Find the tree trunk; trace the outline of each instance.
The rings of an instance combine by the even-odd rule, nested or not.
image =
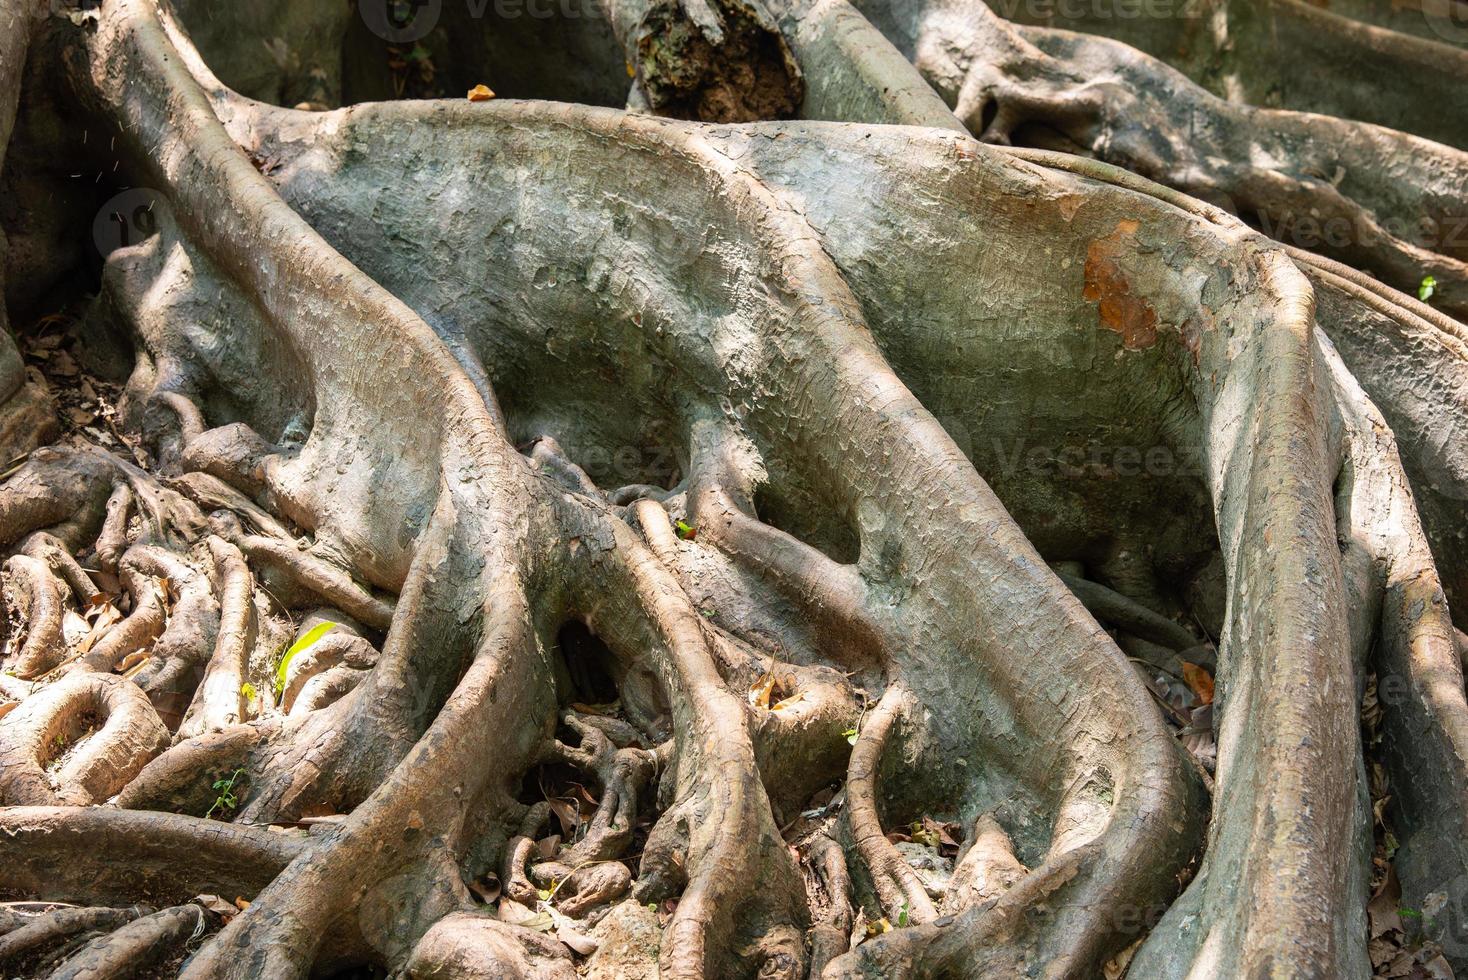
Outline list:
[[[1468,966],[1468,714],[1453,609],[1468,605],[1468,327],[1468,156],[1461,112],[1409,113],[1387,77],[1376,116],[1354,80],[1307,93],[1279,73],[1280,110],[1230,80],[1254,62],[1197,47],[1170,67],[1120,41],[1004,20],[979,0],[617,0],[514,16],[477,5],[106,1],[97,7],[4,0],[0,49],[0,149],[6,146],[7,299],[19,325],[61,308],[91,387],[121,384],[109,430],[59,417],[14,351],[0,433],[17,433],[0,498],[10,632],[0,704],[0,891],[24,904],[0,924],[0,968],[68,975],[515,977],[893,977],[1370,975],[1386,940],[1423,967]],[[1452,71],[1463,49],[1331,16],[1311,55],[1330,65],[1380,34],[1371,56]],[[1241,25],[1277,17],[1290,45],[1314,7],[1225,5]],[[1188,25],[1147,22],[1112,35],[1161,54]],[[477,82],[512,98],[456,97]]]

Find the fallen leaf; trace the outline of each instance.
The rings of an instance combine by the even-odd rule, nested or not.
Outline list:
[[[479,102],[491,100],[495,97],[495,93],[484,84],[477,84],[467,92],[467,99],[472,102]]]
[[[66,609],[63,615],[62,631],[65,642],[71,646],[76,646],[90,633],[91,626],[84,617],[70,609]]]
[[[1202,704],[1206,705],[1213,703],[1214,693],[1214,680],[1206,669],[1195,664],[1184,662],[1182,666],[1183,678]]]
[[[805,696],[803,692],[795,692],[797,693],[783,699],[771,706],[770,711],[778,711],[788,708],[805,700]]]
[[[485,904],[494,904],[500,897],[502,890],[501,882],[497,875],[489,873],[480,881],[470,882],[469,889]]]
[[[226,901],[217,895],[209,894],[200,894],[195,897],[194,901],[207,910],[215,913],[226,919],[232,918],[240,911],[232,904]]]
[[[250,907],[251,902],[242,898],[242,897],[237,896],[233,903],[241,912],[246,910]]]
[[[556,927],[556,938],[582,956],[589,956],[598,949],[598,943],[589,936],[573,928],[564,921]]]
[[[547,802],[561,824],[564,836],[574,836],[582,821],[579,808],[574,802],[561,798],[550,798]]]
[[[751,705],[761,708],[768,708],[775,681],[774,673],[765,671],[751,686],[748,692],[748,700]]]
[[[292,659],[297,655],[313,646],[338,624],[329,621],[317,624],[293,643],[283,656],[277,668],[275,682],[277,695],[284,690],[288,667]]]

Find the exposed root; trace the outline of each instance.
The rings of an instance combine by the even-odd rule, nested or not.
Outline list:
[[[56,980],[99,980],[130,975],[153,966],[172,953],[187,940],[201,934],[206,926],[206,914],[200,906],[191,904],[172,907],[137,918],[111,933],[93,940],[59,966],[50,976]]]
[[[56,667],[65,656],[65,643],[62,636],[62,619],[65,611],[63,585],[44,562],[28,556],[16,555],[6,560],[5,569],[9,574],[11,593],[16,601],[14,607],[25,624],[25,640],[7,667],[18,677],[25,679],[37,677]]]
[[[899,685],[893,684],[883,694],[862,726],[850,758],[847,780],[848,811],[854,845],[870,872],[881,904],[890,919],[925,923],[937,918],[936,908],[916,873],[902,858],[884,835],[876,805],[877,777],[886,744],[904,700],[904,693]]]
[[[100,930],[114,930],[151,911],[145,907],[134,906],[129,908],[61,908],[32,917],[0,937],[0,968],[11,967],[22,959],[73,936]]]
[[[194,702],[179,727],[178,734],[181,739],[211,731],[220,730],[245,720],[248,709],[244,688],[247,676],[247,659],[254,642],[253,581],[244,559],[236,547],[212,535],[207,541],[220,595],[220,622],[216,640]]]
[[[165,904],[186,900],[201,892],[250,898],[269,882],[302,850],[303,839],[263,829],[173,814],[99,807],[13,807],[0,809],[0,885],[8,893],[30,896],[44,895],[58,901],[125,904],[125,896]]]
[[[502,977],[508,980],[573,980],[577,975],[569,950],[552,938],[528,928],[469,913],[453,913],[443,918],[426,933],[414,949],[406,968],[406,976],[414,980],[466,980],[481,977]]]
[[[168,743],[168,733],[142,691],[126,680],[105,674],[73,673],[45,688],[0,720],[0,798],[6,805],[41,805],[59,802],[78,806],[103,802],[123,787]],[[47,768],[65,752],[64,761],[51,773]]]
[[[314,556],[292,543],[269,537],[238,533],[238,529],[225,522],[219,529],[250,560],[281,573],[294,584],[352,616],[373,629],[386,630],[393,618],[394,602],[379,597],[353,580],[350,575],[328,562]]]
[[[985,814],[976,821],[960,852],[941,906],[944,915],[951,915],[972,907],[996,902],[1005,892],[1029,872],[1014,856],[1012,840],[993,816]]]

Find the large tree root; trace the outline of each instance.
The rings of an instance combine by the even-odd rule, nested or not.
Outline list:
[[[118,805],[0,810],[0,889],[50,900],[164,906],[89,944],[61,968],[78,977],[181,948],[203,921],[194,894],[250,899],[182,968],[187,977],[298,977],[368,964],[407,976],[571,976],[599,911],[629,889],[665,919],[658,966],[666,977],[1089,975],[1141,939],[1135,974],[1364,971],[1367,828],[1355,707],[1368,664],[1405,682],[1385,729],[1404,833],[1403,884],[1419,898],[1464,869],[1465,705],[1458,654],[1432,557],[1385,424],[1321,331],[1359,337],[1362,289],[1277,247],[1221,212],[1098,163],[982,148],[854,8],[615,8],[609,28],[635,43],[643,95],[698,60],[697,86],[661,107],[684,114],[785,112],[805,77],[804,113],[932,125],[929,130],[844,123],[712,127],[554,103],[405,102],[310,114],[250,102],[222,87],[175,23],[149,0],[115,0],[56,22],[37,56],[37,78],[64,66],[80,128],[104,126],[132,175],[155,189],[155,233],[111,252],[94,318],[126,327],[136,352],[122,414],[152,445],[161,477],[96,450],[40,450],[0,488],[0,537],[13,544],[11,593],[26,622],[14,707],[0,721],[4,802]],[[1120,92],[1205,103],[1154,66],[1056,35],[1020,39],[981,10],[940,39],[883,21],[976,132],[1013,139],[1039,121],[1081,145],[1193,191],[1222,182],[1268,207],[1336,206],[1350,216],[1462,199],[1451,179],[1396,200],[1369,179],[1338,200],[1315,178],[1281,190],[1254,173],[1197,173],[1172,149],[1153,155],[1111,100]],[[1203,780],[1163,721],[1152,691],[1094,616],[1172,654],[1217,643],[1218,770],[1205,850]],[[1032,437],[1052,460],[1085,443],[1194,453],[1198,466],[1080,481],[1012,461]],[[927,816],[970,828],[948,890],[929,890],[887,835]],[[62,626],[104,574],[115,575],[131,609],[83,651]],[[773,44],[780,92],[729,92],[750,37]],[[569,772],[599,793],[585,819],[543,784]],[[1366,256],[1402,279],[1424,256],[1390,240]],[[895,927],[850,950],[854,899]],[[55,732],[105,724],[53,774]],[[1399,332],[1446,329],[1386,296],[1384,316]],[[802,847],[820,899],[813,904],[787,832],[820,823]],[[1338,127],[1356,169],[1373,165],[1363,130]],[[1269,117],[1282,144],[1327,124]],[[1453,303],[1458,255],[1432,258]],[[812,794],[845,779],[845,796],[807,810]],[[1265,117],[1205,105],[1243,130]],[[542,834],[553,801],[568,840]],[[1115,77],[1099,88],[1075,76],[1099,66]]]

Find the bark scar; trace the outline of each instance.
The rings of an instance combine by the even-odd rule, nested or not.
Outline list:
[[[1132,219],[1122,219],[1111,234],[1090,242],[1084,267],[1084,299],[1097,304],[1102,326],[1120,335],[1125,349],[1140,350],[1152,347],[1157,342],[1157,317],[1155,309],[1144,297],[1133,294],[1130,283],[1119,261],[1121,256],[1131,250],[1138,222]]]

